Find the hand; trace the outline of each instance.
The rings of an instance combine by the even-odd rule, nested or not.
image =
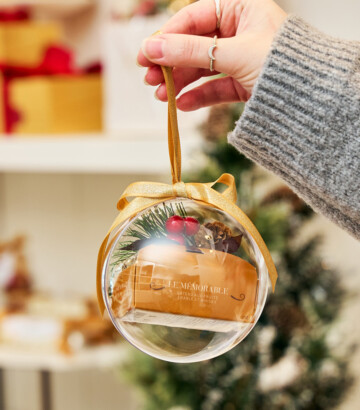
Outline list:
[[[270,48],[276,32],[282,24],[286,17],[286,13],[271,0],[221,0],[221,12],[220,29],[216,30],[216,21],[215,0],[201,0],[182,9],[167,22],[160,30],[162,34],[144,40],[143,44],[137,59],[139,64],[148,68],[145,78],[145,82],[153,86],[160,85],[156,91],[156,97],[162,101],[167,101],[166,89],[160,65],[170,66],[174,67],[173,75],[177,94],[184,88],[202,77],[211,76],[222,72],[227,76],[211,80],[182,94],[177,100],[177,105],[180,110],[189,111],[203,107],[226,102],[247,101],[250,97],[254,86]],[[214,51],[214,67],[216,71],[211,72],[209,68],[210,60],[208,54],[208,49],[213,43],[214,34],[218,34],[217,47]]]

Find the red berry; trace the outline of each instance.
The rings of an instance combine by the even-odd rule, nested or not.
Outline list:
[[[179,234],[177,234],[169,233],[167,236],[168,239],[174,241],[178,242],[181,245],[185,245],[185,239],[183,235]]]
[[[181,216],[175,215],[171,217],[166,221],[166,229],[168,233],[177,234],[182,233],[184,229],[184,220]]]
[[[185,220],[185,234],[191,236],[195,235],[199,230],[200,226],[198,220],[192,217],[186,217]]]

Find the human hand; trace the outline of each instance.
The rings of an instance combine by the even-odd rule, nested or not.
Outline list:
[[[191,111],[203,107],[227,102],[246,101],[250,98],[254,86],[270,48],[274,37],[287,15],[284,11],[271,0],[221,0],[220,29],[216,29],[217,20],[214,0],[200,0],[182,9],[169,20],[160,30],[162,34],[145,39],[137,58],[139,64],[148,68],[145,78],[145,82],[153,86],[159,86],[155,93],[156,97],[163,102],[167,100],[166,88],[160,65],[170,66],[174,67],[173,74],[177,95],[183,88],[202,78],[223,72],[227,76],[211,80],[182,94],[177,100],[177,105],[180,110]],[[211,72],[209,68],[210,60],[208,54],[209,47],[213,44],[213,36],[218,35],[217,47],[214,51],[214,67],[216,71]]]

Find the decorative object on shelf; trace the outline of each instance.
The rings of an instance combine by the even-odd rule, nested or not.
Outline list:
[[[6,346],[29,352],[56,352],[68,355],[78,352],[89,347],[115,343],[119,338],[114,328],[109,320],[103,320],[98,312],[94,311],[93,306],[95,301],[80,297],[65,297],[59,298],[34,292],[27,299],[21,310],[13,311],[0,311],[0,346]]]
[[[12,127],[12,132],[20,135],[25,134],[54,134],[65,133],[98,132],[102,130],[102,118],[101,114],[102,104],[102,82],[100,74],[88,74],[84,75],[62,76],[44,76],[13,79],[9,85],[9,101],[12,111],[18,113]],[[31,98],[36,94],[36,99]]]
[[[8,7],[0,9],[0,23],[12,22],[17,21],[28,21],[30,18],[30,12],[28,7]]]
[[[8,312],[14,312],[23,310],[32,291],[32,280],[28,268],[26,258],[24,252],[25,240],[25,236],[18,236],[11,240],[0,243],[0,292],[3,296],[2,309]]]
[[[119,214],[101,245],[98,258],[97,279],[98,298],[101,312],[107,309],[114,326],[135,346],[144,352],[161,359],[176,362],[194,362],[212,358],[228,351],[246,337],[259,318],[265,303],[268,287],[268,275],[274,290],[277,277],[276,270],[268,249],[255,227],[244,213],[235,205],[236,193],[234,178],[231,174],[224,174],[215,182],[206,184],[194,183],[185,184],[181,180],[181,153],[176,111],[175,92],[171,68],[162,67],[168,92],[168,139],[173,185],[148,182],[139,182],[131,184],[122,195],[118,203]],[[212,187],[218,183],[227,186],[221,194]]]
[[[86,347],[114,342],[118,339],[114,328],[109,320],[103,320],[99,314],[96,304],[96,300],[81,297],[57,298],[50,295],[45,295],[35,291],[32,278],[29,271],[25,255],[25,236],[17,236],[11,240],[0,242],[0,345],[16,347],[26,351],[55,351],[70,354]]]
[[[8,22],[2,23],[0,20],[0,64],[8,66],[20,66],[32,68],[36,68],[41,62],[45,52],[50,46],[60,43],[62,36],[61,27],[55,23],[36,23],[29,21],[20,21]]]
[[[99,64],[79,70],[75,67],[73,53],[61,44],[61,31],[59,25],[55,23],[42,23],[30,21],[19,21],[0,23],[0,96],[3,115],[0,121],[0,132],[23,134],[38,134],[96,132],[102,131],[102,78],[100,74],[101,68]],[[7,46],[1,47],[2,42]]]

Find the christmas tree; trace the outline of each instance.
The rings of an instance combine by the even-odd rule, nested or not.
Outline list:
[[[321,238],[317,236],[302,241],[299,236],[302,225],[313,216],[313,212],[285,185],[265,193],[258,185],[264,185],[264,172],[229,145],[225,137],[241,113],[241,105],[222,106],[212,108],[209,120],[203,128],[206,143],[206,151],[209,161],[201,171],[187,176],[187,180],[205,182],[214,180],[223,172],[232,173],[237,179],[239,206],[245,211],[255,224],[272,253],[279,275],[276,292],[269,296],[260,320],[248,337],[238,346],[226,354],[210,361],[184,365],[164,362],[134,351],[131,361],[121,370],[126,377],[144,392],[144,410],[155,410],[179,409],[186,410],[215,410],[330,409],[339,405],[352,381],[347,369],[347,359],[334,354],[332,339],[334,324],[345,297],[337,272],[325,266],[320,259],[318,246]]]

